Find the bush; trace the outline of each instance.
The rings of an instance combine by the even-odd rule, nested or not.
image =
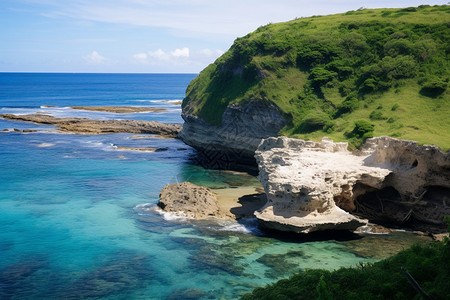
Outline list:
[[[323,113],[319,113],[315,112],[316,113],[311,113],[307,115],[296,130],[295,133],[308,133],[313,132],[319,130],[323,130],[328,131],[333,128],[333,124],[329,116]]]
[[[360,137],[362,138],[365,134],[369,133],[373,133],[375,125],[371,123],[364,120],[360,120],[355,122],[355,126],[352,132],[354,135],[355,136]]]
[[[420,92],[423,95],[431,97],[435,97],[438,96],[446,91],[448,83],[440,78],[434,77],[425,82]]]
[[[316,67],[311,70],[311,72],[309,78],[310,78],[312,82],[312,86],[317,87],[319,87],[330,81],[335,78],[336,78],[337,74],[336,72],[328,70],[322,67]]]
[[[376,111],[372,111],[369,117],[372,120],[385,120],[388,119],[384,116],[383,115],[381,111],[379,110],[374,110]]]
[[[358,108],[359,104],[359,103],[358,99],[354,96],[348,96],[337,108],[337,110],[334,116],[336,118],[342,115],[343,114],[352,112]]]

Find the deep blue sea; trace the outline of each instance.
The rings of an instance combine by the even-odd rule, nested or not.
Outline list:
[[[58,133],[53,126],[0,120],[0,129],[36,129],[33,133],[0,132],[0,299],[235,299],[256,287],[270,283],[307,268],[333,269],[357,265],[361,262],[370,262],[397,251],[418,239],[414,234],[398,232],[388,235],[362,235],[356,240],[303,241],[266,235],[256,228],[254,220],[242,222],[190,222],[161,214],[154,210],[161,188],[168,183],[189,181],[217,188],[229,187],[232,181],[252,185],[257,179],[245,174],[205,169],[192,163],[195,150],[174,139],[160,139],[151,135],[133,134],[82,135]],[[152,120],[170,123],[182,123],[180,102],[187,86],[196,74],[54,74],[0,73],[0,112],[17,114],[44,113],[58,117],[75,116],[99,119],[129,119]],[[69,106],[144,106],[167,108],[164,112],[121,114],[75,110]],[[115,146],[169,148],[159,152],[118,151]]]

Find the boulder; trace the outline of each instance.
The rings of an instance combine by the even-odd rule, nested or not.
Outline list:
[[[223,217],[227,213],[222,212],[217,201],[216,195],[207,188],[206,187],[198,186],[189,182],[182,182],[184,183],[170,184],[166,185],[160,192],[160,199],[157,205],[164,211],[173,213],[175,215],[192,219],[205,219],[213,217]]]

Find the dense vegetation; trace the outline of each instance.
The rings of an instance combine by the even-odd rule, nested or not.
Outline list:
[[[416,245],[407,250],[403,251],[392,257],[372,264],[364,264],[357,268],[342,268],[332,272],[325,270],[307,270],[302,273],[294,275],[287,279],[282,280],[263,288],[257,288],[251,294],[247,294],[241,299],[246,300],[256,299],[260,300],[317,299],[353,299],[358,300],[363,299],[367,300],[374,299],[424,299],[419,292],[415,290],[413,280],[418,284],[419,288],[428,295],[430,299],[450,299],[450,242],[447,238],[444,242],[436,242],[426,245]],[[412,281],[401,267],[413,277]]]
[[[336,15],[303,18],[284,23],[266,25],[243,37],[236,39],[230,50],[201,72],[189,85],[183,106],[190,105],[195,113],[214,125],[220,125],[222,115],[228,104],[256,99],[275,103],[284,114],[289,123],[279,134],[308,139],[320,139],[324,134],[338,141],[347,140],[357,146],[364,139],[371,136],[386,135],[438,145],[445,149],[450,149],[450,94],[449,90],[450,72],[450,6],[424,6],[399,9],[362,9]]]

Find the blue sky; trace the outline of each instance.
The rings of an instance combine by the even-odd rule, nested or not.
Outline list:
[[[344,12],[362,7],[369,8],[417,6],[423,4],[444,4],[448,1],[419,1],[375,0],[369,1],[347,0],[328,1],[280,0],[275,1],[263,0],[230,0],[224,1],[202,0],[8,0],[0,0],[0,72],[139,72],[150,73],[165,72],[196,73],[200,71],[230,47],[234,39],[248,33],[265,24],[291,20],[295,18]]]

